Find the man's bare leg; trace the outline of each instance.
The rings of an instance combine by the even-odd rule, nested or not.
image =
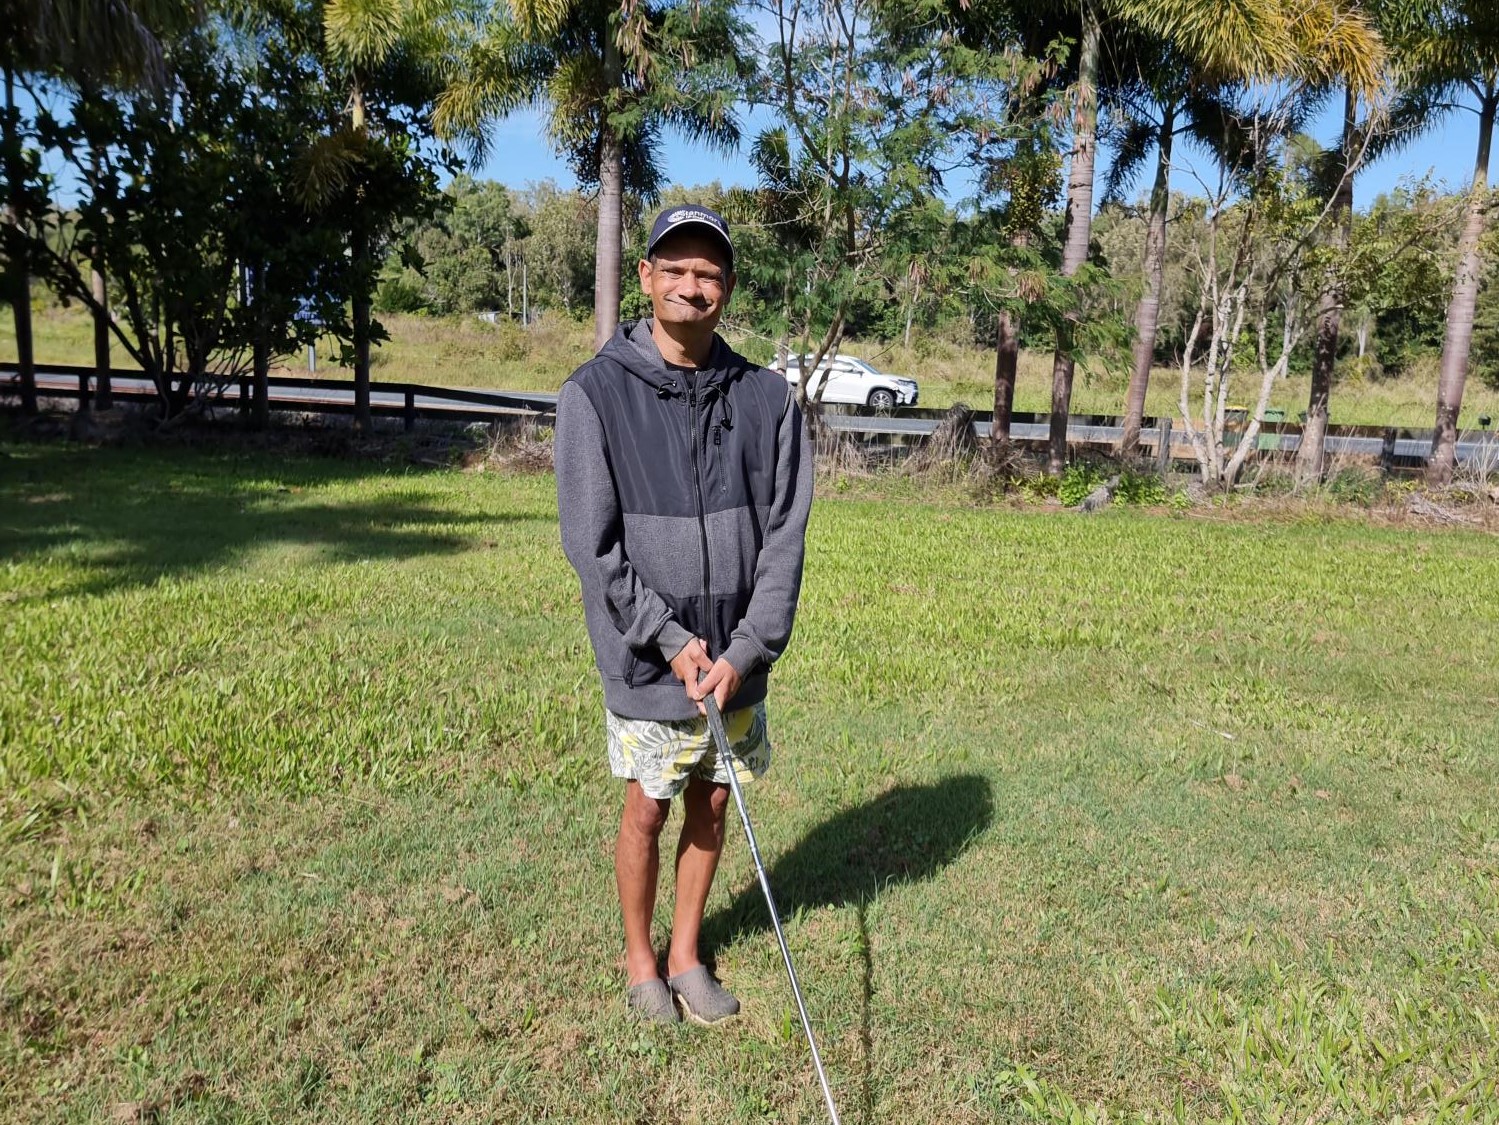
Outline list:
[[[659,977],[651,934],[659,868],[659,837],[667,818],[670,802],[647,797],[635,780],[626,781],[626,797],[615,853],[615,870],[624,926],[628,985],[632,986]]]
[[[694,776],[683,793],[684,821],[678,848],[676,866],[676,892],[673,924],[667,963],[667,976],[675,976],[700,965],[698,944],[706,901],[724,845],[726,810],[730,794],[727,786]]]

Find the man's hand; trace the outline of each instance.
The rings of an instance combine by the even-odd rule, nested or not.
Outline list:
[[[720,659],[713,663],[706,676],[693,687],[689,685],[688,692],[698,703],[699,711],[706,714],[706,709],[701,701],[711,693],[714,697],[721,712],[725,711],[728,703],[739,691],[741,684],[741,676],[726,660]]]
[[[713,663],[708,657],[705,641],[693,637],[671,661],[672,672],[684,686],[689,696],[696,702],[702,697],[694,693],[694,688],[703,674],[711,670]]]

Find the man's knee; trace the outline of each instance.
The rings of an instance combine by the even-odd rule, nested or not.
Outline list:
[[[635,783],[628,787],[624,811],[624,821],[627,829],[647,837],[659,837],[668,819],[670,802],[649,797]]]
[[[694,779],[689,785],[685,795],[684,803],[686,815],[689,819],[699,820],[705,819],[719,825],[724,821],[730,797],[730,791],[726,785]]]

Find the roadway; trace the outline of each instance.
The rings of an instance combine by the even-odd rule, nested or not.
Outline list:
[[[412,408],[423,417],[470,419],[554,412],[557,398],[555,392],[519,392],[472,388],[431,388],[410,393]],[[340,412],[353,411],[353,389],[345,380],[316,380],[316,386],[276,385],[315,382],[311,380],[275,379],[271,388],[271,402],[279,408],[302,406]],[[856,415],[829,412],[823,422],[835,431],[916,439],[934,432],[940,419],[899,415]],[[1499,467],[1499,434],[1485,433],[1480,437],[1467,436],[1456,444],[1457,461]],[[1333,434],[1326,436],[1326,453],[1378,457],[1386,451],[1382,437]],[[1104,445],[1117,442],[1122,435],[1122,426],[1074,422],[1069,428],[1068,441]],[[380,414],[399,414],[407,408],[407,390],[382,390],[377,382],[371,393],[371,406]],[[77,395],[78,376],[59,374],[55,369],[37,375],[39,393]],[[116,373],[111,384],[127,398],[151,397],[155,386],[145,378]],[[1397,437],[1393,451],[1394,457],[1423,460],[1430,454],[1429,438]],[[1011,437],[1025,442],[1044,442],[1050,433],[1046,422],[1012,422]],[[1273,427],[1262,428],[1260,437],[1277,439],[1280,451],[1295,452],[1301,443],[1299,433],[1277,433]],[[1184,432],[1177,428],[1171,435],[1173,455],[1191,456],[1191,445]],[[972,424],[975,436],[984,440],[990,436],[990,422],[978,419]],[[1147,428],[1142,435],[1143,444],[1152,448],[1158,440],[1158,431]],[[238,394],[229,390],[223,399],[225,406],[238,406]],[[4,389],[14,390],[13,371],[5,371]]]

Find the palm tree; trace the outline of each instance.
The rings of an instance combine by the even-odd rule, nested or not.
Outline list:
[[[1169,64],[1180,68],[1184,59],[1206,74],[1261,79],[1347,74],[1362,89],[1376,86],[1381,55],[1377,41],[1358,14],[1345,11],[1338,0],[1252,0],[1248,3],[1224,5],[1217,0],[1084,0],[1075,104],[1073,153],[1069,171],[1063,273],[1072,277],[1086,258],[1091,229],[1100,55],[1096,42],[1100,18],[1107,15],[1170,43],[1181,56]],[[1060,325],[1054,359],[1048,470],[1060,474],[1066,459],[1066,421],[1073,381],[1072,328],[1076,316]],[[1133,394],[1143,407],[1148,370]],[[1153,349],[1154,323],[1147,322]],[[1164,192],[1159,196],[1163,207],[1170,197]],[[1158,284],[1153,314],[1158,317]],[[1148,314],[1142,309],[1137,315],[1137,324]]]
[[[1138,450],[1159,325],[1164,279],[1171,194],[1169,181],[1176,138],[1186,135],[1211,152],[1221,151],[1232,111],[1220,96],[1224,80],[1211,76],[1183,56],[1170,41],[1136,31],[1125,38],[1125,51],[1115,53],[1113,71],[1105,85],[1105,97],[1123,118],[1116,151],[1105,177],[1104,200],[1120,200],[1126,186],[1154,151],[1155,169],[1149,200],[1143,263],[1143,288],[1134,319],[1136,331],[1131,376],[1126,396],[1119,453],[1127,456]]]
[[[1326,432],[1330,415],[1330,395],[1341,329],[1341,317],[1345,294],[1335,271],[1331,271],[1319,300],[1308,405],[1298,450],[1295,475],[1298,486],[1316,485],[1322,480]],[[1358,125],[1359,92],[1349,83],[1343,90],[1344,109],[1340,142],[1322,176],[1324,190],[1329,189],[1331,198],[1332,246],[1339,258],[1347,251],[1352,231],[1355,171],[1363,155],[1359,148],[1362,135]]]
[[[1482,246],[1491,202],[1488,167],[1496,117],[1499,113],[1499,9],[1489,0],[1413,0],[1384,6],[1392,38],[1400,52],[1402,96],[1395,112],[1429,129],[1456,107],[1474,112],[1478,119],[1477,153],[1458,248],[1458,263],[1448,308],[1438,387],[1434,435],[1425,478],[1431,487],[1447,487],[1453,475],[1458,424],[1470,356],[1477,296],[1483,270]]]
[[[0,25],[7,29],[0,43],[0,68],[4,89],[4,110],[0,125],[0,164],[5,180],[4,216],[0,221],[0,246],[5,251],[4,294],[11,304],[15,325],[22,412],[33,415],[37,409],[30,298],[32,263],[27,225],[49,212],[52,203],[35,185],[16,96],[17,86],[32,77],[58,78],[71,85],[139,84],[157,81],[164,71],[162,49],[155,32],[164,16],[182,17],[157,0],[0,0]]]
[[[323,33],[328,54],[348,84],[348,127],[315,145],[309,160],[308,200],[323,200],[347,185],[351,168],[370,172],[376,164],[374,148],[388,139],[372,128],[370,96],[382,87],[404,86],[412,101],[423,102],[429,96],[439,96],[444,83],[455,80],[448,63],[467,31],[466,12],[460,0],[328,0],[323,8]],[[356,205],[349,216],[349,243],[352,273],[351,311],[355,394],[355,430],[366,431],[370,423],[370,349],[374,332],[372,303],[377,274],[375,223],[365,207]],[[362,201],[365,191],[356,187],[356,196]]]
[[[496,14],[464,64],[465,76],[440,97],[435,120],[440,131],[480,133],[485,124],[534,99],[545,105],[549,136],[584,185],[598,185],[599,197],[595,268],[595,345],[600,346],[616,331],[621,293],[623,206],[626,193],[653,200],[661,185],[660,155],[662,132],[671,129],[720,152],[731,151],[741,136],[732,110],[749,68],[740,47],[746,33],[728,0],[514,0],[510,14]]]

